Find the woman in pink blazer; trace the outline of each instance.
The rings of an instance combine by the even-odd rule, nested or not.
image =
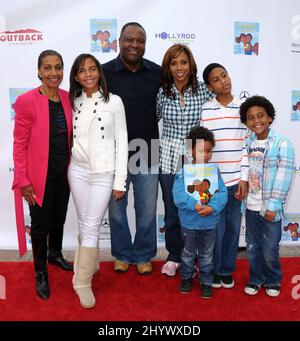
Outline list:
[[[63,59],[57,51],[47,50],[41,53],[38,59],[38,76],[42,83],[39,87],[25,93],[17,98],[14,107],[16,113],[15,119],[13,153],[14,163],[14,175],[13,190],[19,190],[29,205],[31,220],[31,238],[36,280],[36,288],[38,296],[44,299],[48,298],[50,293],[48,282],[47,261],[47,251],[49,246],[48,262],[59,266],[65,270],[73,270],[73,266],[65,260],[61,252],[62,248],[63,226],[65,221],[69,197],[69,188],[67,178],[67,170],[69,162],[72,127],[72,111],[66,91],[58,89],[63,77]]]

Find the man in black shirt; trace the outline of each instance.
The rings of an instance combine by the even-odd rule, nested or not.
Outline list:
[[[121,31],[119,41],[120,53],[117,58],[103,65],[103,69],[109,90],[121,97],[125,107],[129,145],[138,145],[145,146],[149,148],[132,148],[128,156],[132,157],[137,151],[139,158],[135,164],[138,169],[132,169],[130,161],[127,183],[127,194],[119,201],[112,197],[109,204],[109,216],[111,231],[111,248],[112,254],[116,259],[114,266],[115,272],[126,272],[131,264],[137,264],[137,269],[140,274],[149,274],[152,270],[151,260],[156,254],[157,249],[156,230],[156,210],[158,187],[158,173],[151,174],[152,159],[151,163],[151,140],[159,138],[158,125],[156,115],[156,96],[161,83],[161,70],[160,66],[148,60],[143,58],[145,51],[146,34],[144,28],[139,23],[131,22],[124,25]],[[136,220],[136,233],[133,243],[126,213],[128,198],[128,191],[130,183],[132,183],[134,192],[134,204]],[[137,139],[143,140],[142,144]]]

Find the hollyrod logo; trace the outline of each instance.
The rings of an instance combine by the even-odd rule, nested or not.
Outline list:
[[[9,43],[7,44],[11,46],[14,45],[32,45],[38,42],[43,40],[43,33],[34,29],[19,29],[21,30],[11,31],[6,31],[0,32],[0,43]]]
[[[187,44],[192,42],[196,39],[196,35],[193,33],[172,33],[162,32],[160,33],[155,33],[155,38],[166,40],[170,42],[177,43],[182,43]]]

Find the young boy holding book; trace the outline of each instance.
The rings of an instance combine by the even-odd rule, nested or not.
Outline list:
[[[235,272],[241,222],[241,201],[246,197],[248,188],[248,157],[244,147],[244,140],[247,128],[240,120],[239,109],[241,102],[231,92],[232,86],[230,77],[225,67],[217,63],[211,63],[203,70],[203,78],[209,89],[215,93],[216,97],[204,104],[202,108],[200,125],[206,127],[214,133],[216,144],[212,156],[212,162],[217,163],[223,179],[228,191],[228,202],[219,219],[214,254],[214,278],[213,287],[218,288],[222,287],[231,289],[234,285],[234,280],[231,273]]]
[[[240,118],[252,132],[246,141],[246,146],[249,156],[249,193],[245,202],[246,214],[246,239],[247,249],[250,265],[250,275],[249,282],[245,288],[245,293],[249,295],[256,295],[261,286],[265,287],[267,296],[276,297],[280,294],[282,274],[280,265],[279,244],[281,239],[283,210],[285,202],[291,183],[294,170],[294,150],[290,141],[273,130],[270,126],[275,116],[275,110],[271,102],[262,96],[251,96],[240,106]]]
[[[214,266],[213,257],[213,253],[216,235],[216,227],[220,214],[227,202],[227,190],[216,165],[211,164],[209,168],[216,167],[216,181],[217,187],[207,204],[201,205],[200,201],[192,196],[189,185],[185,180],[188,175],[185,167],[190,165],[185,164],[183,168],[175,177],[173,188],[174,203],[178,208],[179,217],[182,228],[182,235],[184,246],[181,256],[182,265],[181,272],[181,281],[180,292],[185,294],[190,292],[191,288],[191,283],[194,271],[195,260],[198,257],[200,268],[200,276],[201,298],[209,298],[212,296],[213,270]],[[207,129],[199,126],[192,128],[186,140],[191,143],[193,164],[195,164],[197,173],[202,173],[205,180],[209,177],[208,173],[203,172],[204,166],[210,161],[212,154],[212,150],[215,144],[213,133]],[[201,180],[197,178],[199,186]]]

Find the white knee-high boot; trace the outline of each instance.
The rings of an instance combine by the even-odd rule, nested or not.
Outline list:
[[[95,306],[96,302],[95,297],[92,290],[92,280],[94,273],[99,251],[98,248],[89,247],[81,246],[77,246],[75,253],[74,271],[73,282],[73,287],[75,291],[79,297],[82,307],[87,308],[91,308]]]
[[[96,259],[94,274],[95,274],[99,271],[100,267],[100,253],[98,250],[97,261]],[[75,267],[75,265],[78,260],[78,249],[76,247],[75,251],[74,264]],[[78,242],[80,246],[81,244],[81,239],[79,233],[78,235]],[[97,247],[99,251],[99,242],[98,240]],[[75,273],[75,270],[74,271]]]

